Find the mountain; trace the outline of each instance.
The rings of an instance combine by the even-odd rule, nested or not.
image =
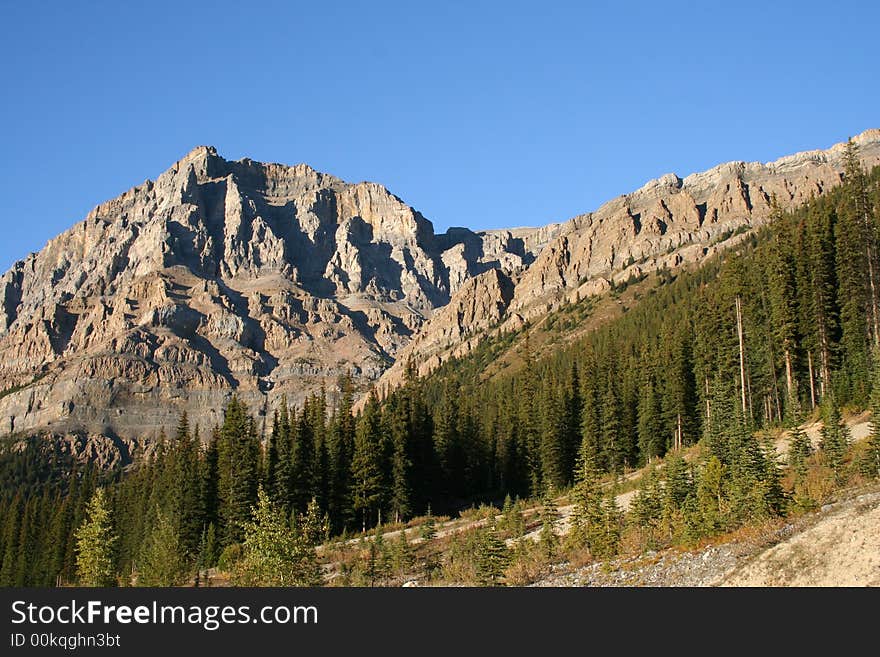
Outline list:
[[[742,240],[747,232],[765,224],[773,218],[772,198],[782,211],[798,207],[814,196],[820,196],[840,184],[845,144],[838,144],[829,149],[803,152],[766,163],[731,162],[683,178],[671,173],[651,181],[638,190],[605,203],[594,212],[577,216],[554,229],[556,233],[529,267],[510,273],[500,270],[483,273],[458,292],[443,309],[435,313],[399,354],[398,362],[384,373],[377,386],[385,393],[401,382],[406,361],[417,362],[419,374],[425,375],[450,358],[468,353],[482,341],[488,328],[493,333],[518,329],[526,322],[535,322],[562,305],[606,292],[613,286],[657,270],[700,262]],[[852,139],[858,146],[863,165],[869,169],[880,163],[880,130],[871,129]]]
[[[284,394],[294,403],[350,370],[361,387],[379,376],[430,315],[475,276],[493,268],[511,274],[534,261],[538,248],[530,231],[473,232],[459,227],[437,236],[430,222],[379,184],[350,184],[307,167],[225,160],[211,147],[198,147],[159,176],[94,209],[81,223],[49,242],[43,250],[16,263],[0,282],[0,432],[90,432],[127,438],[171,430],[183,409],[203,430],[215,425],[233,390],[254,409]]]
[[[211,147],[198,147],[153,181],[149,181],[94,209],[83,221],[13,266],[0,282],[0,431],[130,439],[172,432],[182,410],[204,431],[220,422],[224,404],[234,392],[251,408],[265,413],[285,395],[293,404],[350,370],[360,391],[376,380],[386,392],[400,382],[407,359],[425,374],[452,355],[470,351],[484,336],[535,321],[567,301],[603,293],[615,283],[661,268],[697,262],[741,240],[744,232],[771,220],[771,197],[785,210],[829,190],[841,182],[843,145],[802,153],[767,164],[735,162],[683,178],[668,174],[585,215],[543,228],[477,232],[458,227],[438,236],[429,220],[375,183],[350,184],[307,167],[225,160]],[[855,138],[865,167],[880,164],[880,130],[870,130]]]

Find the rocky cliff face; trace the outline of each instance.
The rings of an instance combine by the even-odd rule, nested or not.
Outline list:
[[[377,183],[350,184],[307,167],[225,160],[209,147],[198,147],[160,176],[94,209],[85,220],[15,265],[0,280],[0,433],[49,432],[64,435],[149,439],[160,431],[171,432],[181,411],[205,430],[219,422],[223,405],[234,391],[254,410],[272,408],[284,394],[294,403],[349,370],[363,390],[376,379],[385,390],[400,381],[403,361],[411,357],[424,374],[451,355],[466,352],[487,332],[517,327],[548,312],[564,301],[604,292],[614,281],[662,267],[698,261],[738,239],[736,232],[768,221],[772,195],[784,209],[840,184],[842,144],[828,150],[797,154],[769,164],[734,162],[683,179],[671,173],[571,221],[542,228],[476,232],[458,228],[436,236],[429,221]],[[880,130],[869,131],[857,138],[865,166],[880,164]]]
[[[182,409],[205,430],[219,421],[224,403],[234,390],[255,410],[286,396],[293,402],[350,370],[362,385],[379,377],[422,324],[473,278],[491,270],[509,272],[527,267],[538,254],[531,244],[509,232],[476,233],[460,228],[435,236],[431,223],[377,183],[348,184],[307,167],[225,160],[209,147],[198,147],[157,178],[95,208],[86,219],[13,267],[0,282],[0,432],[95,432],[115,436],[142,436],[171,431]]]
[[[577,216],[539,239],[536,232],[526,239],[540,245],[536,261],[525,269],[512,269],[509,278],[500,272],[493,277],[481,276],[455,294],[447,306],[434,315],[399,354],[397,364],[384,373],[377,387],[385,392],[401,382],[405,362],[411,358],[422,375],[432,370],[448,358],[470,352],[490,325],[492,332],[519,328],[527,321],[537,320],[566,301],[574,301],[605,292],[614,284],[665,267],[674,268],[685,263],[698,262],[742,239],[744,232],[770,221],[772,197],[782,209],[792,208],[840,184],[845,144],[838,144],[828,150],[798,153],[767,164],[732,162],[683,178],[671,173],[651,181],[633,193],[615,198],[591,213]],[[880,130],[873,129],[854,138],[864,166],[870,168],[880,164]],[[475,308],[492,308],[491,313],[466,311]],[[504,276],[504,286],[494,279]]]

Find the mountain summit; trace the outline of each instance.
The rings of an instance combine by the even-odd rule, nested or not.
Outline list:
[[[158,177],[94,208],[82,222],[49,242],[43,250],[16,263],[0,280],[0,417],[0,431],[86,431],[125,436],[154,434],[172,428],[182,409],[203,428],[212,427],[233,390],[254,408],[263,407],[267,394],[296,401],[349,370],[361,384],[378,377],[422,324],[472,277],[492,268],[511,273],[531,263],[537,255],[523,239],[505,231],[478,233],[458,228],[436,236],[430,222],[378,183],[349,184],[308,167],[225,160],[211,147],[199,146]]]
[[[683,178],[670,173],[571,221],[542,228],[475,232],[460,227],[435,235],[431,222],[378,183],[351,184],[302,164],[291,166],[221,158],[213,147],[200,145],[159,176],[95,208],[83,221],[49,242],[43,250],[16,263],[0,282],[0,432],[88,433],[129,438],[171,433],[182,410],[207,433],[234,392],[253,409],[271,409],[284,394],[293,404],[350,371],[360,391],[381,377],[380,386],[390,388],[401,379],[404,359],[412,358],[423,372],[472,347],[486,332],[518,327],[567,301],[605,292],[611,284],[648,271],[701,260],[742,238],[740,233],[770,220],[773,196],[782,208],[793,207],[840,184],[843,146],[802,153],[767,164],[735,162]],[[855,139],[866,167],[880,163],[880,130],[870,130]]]

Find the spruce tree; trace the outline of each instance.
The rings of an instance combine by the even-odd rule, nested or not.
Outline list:
[[[520,501],[514,503],[508,494],[505,498],[502,510],[502,517],[500,529],[507,533],[512,538],[517,539],[523,536],[525,532],[525,523],[521,508]]]
[[[850,443],[850,432],[843,420],[839,408],[832,397],[825,404],[825,417],[821,431],[820,429],[821,438],[820,447],[828,464],[836,474],[838,479],[842,478],[843,462]]]
[[[24,502],[21,492],[17,492],[7,507],[3,519],[3,543],[2,564],[0,564],[0,586],[10,587],[15,585],[15,568],[19,550],[18,540],[20,532],[19,520],[23,510]]]
[[[337,409],[331,422],[328,445],[330,469],[330,498],[328,502],[329,512],[333,529],[338,532],[349,526],[352,520],[351,485],[351,466],[354,449],[355,426],[352,410],[353,393],[350,375],[344,375],[338,383],[340,395]]]
[[[244,526],[251,516],[250,510],[256,500],[258,448],[252,419],[237,398],[233,397],[227,406],[223,423],[220,433],[220,442],[218,452],[218,481],[219,515],[222,527],[223,544],[228,545],[241,540]]]
[[[870,407],[871,411],[870,430],[866,455],[866,470],[869,475],[875,477],[880,476],[880,353],[875,352],[874,359],[874,365],[873,386]]]
[[[831,391],[831,372],[836,363],[836,357],[839,323],[839,312],[835,295],[837,280],[835,269],[835,253],[833,233],[833,216],[831,211],[817,204],[809,206],[807,218],[809,268],[811,273],[810,288],[813,292],[809,307],[811,315],[810,319],[817,337],[818,361],[817,365],[820,395],[823,396]]]
[[[856,201],[859,195],[860,167],[849,161],[846,178],[850,202],[844,204],[836,215],[837,220],[835,224],[837,290],[841,335],[840,340],[841,354],[844,366],[839,374],[845,387],[836,391],[839,400],[865,404],[868,396],[869,339],[872,326],[871,305],[868,270],[873,265],[866,255],[871,251],[874,238],[872,230],[867,232],[860,205]]]
[[[558,519],[559,515],[557,507],[549,491],[544,494],[541,503],[542,507],[541,512],[541,530],[539,536],[539,544],[544,555],[547,559],[551,559],[556,555],[559,545],[559,539],[556,533],[555,524]]]
[[[409,404],[410,451],[411,461],[410,480],[419,484],[412,487],[411,493],[412,497],[411,502],[413,514],[421,514],[427,508],[436,487],[436,466],[431,415],[424,394],[424,384],[417,374],[414,361],[410,360],[407,364],[405,375]]]
[[[620,543],[622,514],[617,504],[613,491],[609,489],[604,491],[601,505],[601,522],[596,528],[598,535],[594,534],[590,539],[590,545],[591,553],[598,558],[607,559],[617,555]]]
[[[664,469],[665,481],[664,487],[667,506],[673,509],[681,509],[686,499],[693,491],[693,481],[690,469],[682,456],[678,454],[674,454],[666,460],[666,465]]]
[[[527,330],[519,354],[523,362],[523,371],[517,396],[517,415],[518,431],[521,441],[530,491],[533,495],[537,495],[543,488],[541,454],[541,440],[539,422],[538,401],[539,384],[529,334]]]
[[[600,449],[601,443],[599,386],[597,382],[597,376],[582,376],[581,383],[581,398],[582,402],[581,417],[581,443],[579,453],[581,457],[585,454],[589,454],[597,468],[601,468],[601,453]],[[582,357],[584,371],[597,373],[597,364],[594,351],[588,347]]]
[[[364,410],[357,423],[351,471],[352,508],[360,517],[363,531],[372,525],[380,508],[382,492],[382,473],[379,461],[380,438],[379,434],[381,418],[379,404],[375,394],[371,392]]]
[[[637,526],[647,533],[649,546],[653,547],[653,533],[662,518],[663,504],[663,493],[656,468],[652,467],[643,478],[630,506],[630,518]]]
[[[169,488],[173,493],[168,512],[169,516],[177,519],[181,557],[190,562],[194,561],[197,555],[200,538],[206,521],[201,477],[200,448],[196,434],[191,433],[186,412],[181,415],[176,434],[172,472],[174,479]]]
[[[646,376],[642,386],[638,404],[638,440],[639,450],[643,459],[647,462],[662,455],[665,445],[663,426],[662,411],[660,404],[660,399],[656,391],[653,377]]]
[[[812,446],[808,436],[799,424],[795,424],[790,430],[789,454],[788,461],[790,467],[796,474],[801,479],[806,476],[807,470],[807,460],[812,452]]]
[[[412,473],[411,444],[411,429],[409,425],[409,400],[405,395],[403,399],[397,398],[394,404],[387,410],[388,428],[392,442],[390,511],[395,521],[399,522],[408,518],[412,510],[413,484],[411,480]]]
[[[777,343],[782,354],[784,376],[785,380],[786,413],[790,418],[798,414],[799,404],[796,371],[798,365],[797,348],[799,343],[796,274],[796,267],[790,251],[791,245],[783,241],[786,235],[780,234],[770,240],[770,256],[767,260],[767,275],[771,313],[771,332]]]
[[[540,453],[540,461],[542,469],[541,478],[545,485],[550,487],[554,490],[560,490],[566,485],[569,475],[567,468],[567,457],[565,416],[565,402],[560,396],[558,391],[549,385],[545,385],[541,396]]]
[[[579,465],[571,497],[574,504],[572,540],[589,548],[592,534],[596,526],[600,525],[602,518],[602,493],[594,460],[586,445],[580,454]]]
[[[278,410],[276,409],[273,414],[272,426],[267,441],[265,448],[263,472],[264,476],[263,484],[267,489],[275,501],[280,501],[275,497],[275,493],[273,485],[274,476],[278,468],[278,451],[279,431],[280,427]]]
[[[565,484],[571,483],[582,441],[581,432],[581,422],[583,407],[583,401],[581,397],[581,389],[580,377],[576,360],[573,359],[569,368],[568,379],[563,391],[563,456],[564,460],[561,467]]]
[[[403,576],[411,569],[413,560],[412,550],[406,535],[406,531],[402,529],[398,534],[397,540],[394,543],[392,549],[392,565],[394,572],[398,575]]]
[[[316,415],[315,406],[319,404],[319,399],[315,396],[311,396],[305,403],[298,417],[294,434],[291,456],[292,487],[291,498],[292,507],[299,512],[304,511],[309,501],[315,494],[315,480],[316,450],[317,436],[323,422]]]
[[[291,414],[285,394],[281,400],[277,424],[273,423],[272,433],[274,437],[275,455],[274,468],[269,472],[271,497],[284,508],[289,508],[292,502],[294,481],[292,453],[293,449],[292,445],[293,429],[291,418]]]
[[[619,399],[616,388],[617,388],[611,369],[609,368],[606,380],[605,389],[601,399],[601,423],[602,459],[610,471],[616,473],[622,473],[626,464],[626,454],[625,443],[621,425]]]
[[[429,507],[428,512],[420,532],[421,539],[426,543],[432,541],[437,536],[436,525],[436,521]]]
[[[723,527],[724,517],[723,500],[724,466],[716,456],[710,456],[699,473],[696,496],[702,522],[702,532],[710,535],[716,533]]]
[[[510,553],[504,541],[499,535],[494,525],[482,530],[477,547],[476,562],[476,571],[478,583],[483,586],[494,586],[498,585],[510,560]]]

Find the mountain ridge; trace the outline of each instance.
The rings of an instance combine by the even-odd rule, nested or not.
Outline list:
[[[682,178],[675,174],[665,174],[629,194],[616,196],[592,212],[572,217],[514,283],[514,295],[498,314],[494,333],[516,329],[568,303],[607,292],[612,286],[660,269],[700,262],[744,238],[743,232],[761,226],[771,219],[773,197],[782,211],[795,207],[841,183],[844,142],[825,150],[804,151],[763,164],[759,162],[732,161]],[[425,375],[449,358],[469,353],[483,336],[466,336],[460,316],[444,311],[457,303],[454,296],[449,305],[432,317],[401,353],[397,363],[384,373],[377,385],[383,395],[402,382],[406,360],[418,362],[418,373]],[[870,168],[880,163],[880,129],[869,129],[852,139],[860,149],[862,165]],[[493,302],[484,298],[483,306]]]
[[[741,238],[733,233],[769,221],[771,195],[786,209],[839,184],[843,144],[824,151],[807,151],[766,163],[731,162],[683,178],[669,173],[568,221],[540,227],[477,231],[456,227],[436,235],[432,222],[377,182],[348,183],[308,166],[223,159],[212,146],[197,146],[157,177],[95,207],[85,219],[15,264],[0,280],[0,429],[5,432],[80,432],[126,439],[171,432],[181,411],[205,429],[218,423],[222,407],[233,393],[264,414],[285,394],[294,404],[351,371],[361,392],[374,383],[386,392],[400,381],[405,360],[414,359],[423,375],[454,354],[465,353],[490,331],[516,329],[566,302],[602,293],[628,277],[704,259]],[[864,166],[880,164],[880,129],[856,136]]]

